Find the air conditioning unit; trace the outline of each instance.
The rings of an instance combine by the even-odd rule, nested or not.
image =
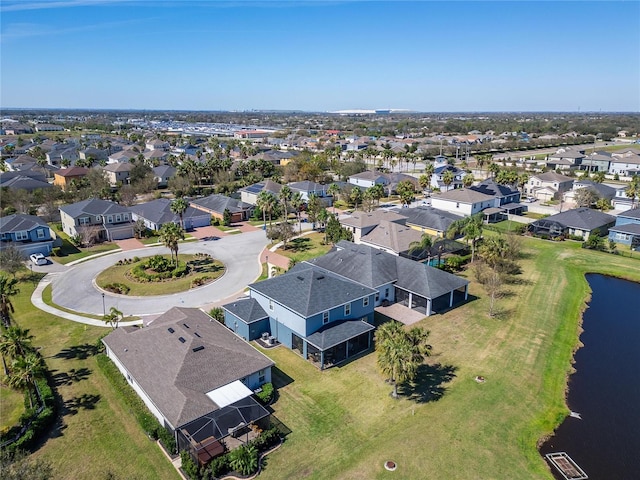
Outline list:
[[[269,336],[269,332],[263,332],[261,337],[263,341],[267,341]]]
[[[273,336],[269,336],[268,339],[268,344],[270,345],[274,345],[275,341],[275,337]]]

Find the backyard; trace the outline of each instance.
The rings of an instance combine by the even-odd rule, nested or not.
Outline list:
[[[640,262],[634,259],[581,249],[578,242],[552,242],[523,237],[525,254],[517,284],[509,285],[509,295],[500,301],[501,316],[488,318],[488,302],[485,293],[469,274],[471,302],[451,311],[422,320],[419,325],[430,331],[434,354],[420,371],[417,383],[399,390],[405,395],[398,401],[388,396],[392,388],[377,371],[375,354],[366,355],[340,367],[321,372],[285,347],[265,351],[277,364],[273,382],[279,387],[279,398],[273,406],[276,417],[292,430],[283,446],[268,456],[267,466],[259,478],[344,478],[355,479],[388,478],[418,479],[431,478],[461,479],[478,478],[553,478],[536,449],[537,440],[549,433],[568,412],[564,404],[566,377],[579,330],[579,317],[589,293],[584,272],[605,273],[640,281]],[[174,470],[155,445],[149,441],[96,366],[92,345],[107,329],[71,323],[36,310],[29,302],[33,284],[22,282],[20,295],[14,299],[19,326],[30,329],[56,379],[63,404],[62,422],[35,454],[49,459],[54,464],[55,478],[105,478],[110,471],[118,478],[177,478]],[[396,472],[387,472],[382,465],[388,459],[398,464]],[[487,380],[482,385],[473,379],[480,374]]]

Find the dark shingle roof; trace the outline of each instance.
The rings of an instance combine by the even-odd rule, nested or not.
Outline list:
[[[452,213],[428,206],[420,206],[420,207],[404,209],[400,213],[407,217],[406,224],[409,225],[415,225],[421,227],[443,232],[446,231],[453,222],[460,219],[461,217]]]
[[[618,215],[619,217],[623,217],[635,219],[640,219],[640,208],[633,208],[635,209],[630,209],[623,212]]]
[[[346,320],[348,321],[336,322],[325,325],[317,331],[307,337],[307,341],[321,350],[326,350],[357,336],[375,329],[376,328],[372,325],[360,320]]]
[[[615,223],[615,217],[593,209],[584,207],[570,210],[554,215],[547,217],[543,220],[559,222],[558,223],[567,227],[576,228],[582,230],[589,231],[611,224]]]
[[[0,217],[0,233],[7,233],[21,231],[29,231],[39,226],[41,226],[49,228],[48,224],[42,219],[34,215],[18,214],[14,214],[3,217]]]
[[[246,323],[251,323],[268,317],[267,313],[262,308],[256,300],[252,298],[245,299],[241,299],[229,304],[223,305],[223,308]]]
[[[59,207],[61,211],[69,215],[73,218],[77,218],[81,215],[86,214],[95,216],[100,215],[124,213],[129,213],[128,209],[113,202],[94,198]]]
[[[627,224],[619,225],[610,227],[609,231],[631,234],[636,235],[640,235],[640,224],[634,223]]]
[[[518,190],[509,186],[496,183],[492,178],[487,178],[478,185],[469,187],[472,190],[489,195],[499,197],[503,197],[519,193]]]
[[[0,182],[0,187],[21,190],[19,189],[30,191],[45,188],[50,188],[52,185],[47,182],[30,176],[20,175],[16,175],[5,180],[4,176]],[[20,174],[24,172],[6,172],[9,173],[16,173]]]
[[[129,207],[130,211],[136,214],[137,216],[159,225],[172,222],[175,223],[179,223],[181,217],[171,211],[171,200],[166,198],[161,198],[146,203],[134,205]],[[200,217],[207,214],[190,206],[189,205],[183,214],[183,219],[187,219],[193,217]]]
[[[102,340],[134,378],[137,383],[174,427],[179,427],[219,408],[206,393],[245,377],[273,365],[273,362],[224,326],[198,309],[174,307],[153,321],[148,327],[140,329],[117,329]]]
[[[249,287],[291,310],[306,318],[333,308],[375,293],[372,289],[356,283],[306,263],[298,265],[285,274],[273,278],[249,285]]]
[[[251,208],[251,205],[233,198],[218,194],[213,194],[206,197],[192,200],[190,203],[196,208],[200,207],[207,210],[221,214],[227,209],[232,213],[239,213]]]

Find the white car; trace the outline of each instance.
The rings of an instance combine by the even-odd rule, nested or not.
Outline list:
[[[48,261],[44,255],[40,253],[35,253],[30,255],[30,259],[32,263],[39,266],[48,264]]]

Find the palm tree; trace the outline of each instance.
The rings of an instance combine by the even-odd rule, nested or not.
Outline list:
[[[625,195],[632,200],[632,208],[636,208],[636,199],[640,194],[640,176],[634,175],[629,185],[625,190]]]
[[[175,214],[179,215],[181,228],[184,229],[183,215],[189,206],[189,202],[182,197],[179,197],[171,202],[170,207],[171,212]]]
[[[277,210],[278,201],[274,194],[268,191],[264,191],[259,194],[259,198],[262,194],[261,204],[262,203],[261,209],[263,209],[263,216],[268,213],[269,219],[269,224],[271,227],[273,213]],[[263,193],[266,195],[262,195]],[[266,226],[266,219],[265,224]]]
[[[10,278],[3,273],[0,276],[0,317],[5,327],[9,327],[11,320],[11,315],[14,311],[13,305],[10,299],[10,297],[17,295],[20,291],[17,287],[18,280],[15,278]]]
[[[118,327],[119,321],[121,321],[124,317],[123,313],[114,307],[111,307],[108,314],[104,315],[103,320],[111,326],[114,330]]]
[[[452,184],[454,180],[454,176],[452,171],[451,170],[447,170],[443,173],[442,177],[442,181],[446,188],[445,190],[448,190],[448,187]]]
[[[302,206],[304,205],[304,201],[300,192],[296,192],[292,195],[291,202],[291,206],[295,209],[296,218],[299,224],[299,231],[302,232],[301,217],[300,215]]]
[[[335,214],[335,203],[338,196],[340,192],[340,188],[336,183],[332,183],[328,188],[327,190],[327,194],[332,196],[333,198],[332,205],[333,203],[334,212]]]
[[[357,210],[358,205],[362,200],[362,193],[361,189],[357,186],[355,186],[351,191],[350,195],[350,199],[354,204],[354,210]]]
[[[379,206],[380,200],[383,196],[384,197],[385,193],[383,185],[377,183],[368,189],[372,192],[371,193],[373,198],[377,201],[377,202]]]
[[[257,207],[261,210],[263,218],[263,229],[267,230],[266,229],[266,218],[267,204],[270,200],[269,197],[271,194],[267,191],[264,190],[259,193],[257,197],[256,202]]]
[[[474,180],[475,180],[473,175],[471,174],[466,174],[463,178],[463,184],[465,187],[469,187],[473,184]]]
[[[5,375],[10,374],[7,366],[7,360],[14,360],[33,350],[31,343],[33,338],[28,329],[22,329],[16,326],[13,326],[6,329],[0,338],[0,355],[2,355],[3,365]]]
[[[286,223],[288,217],[288,204],[292,197],[293,193],[288,185],[283,185],[278,195],[280,200],[283,204],[284,218]]]
[[[177,224],[170,222],[165,224],[160,228],[159,237],[164,246],[170,249],[171,255],[171,259],[173,262],[173,256],[175,252],[175,264],[177,267],[178,261],[178,242],[185,239],[184,230]]]
[[[419,241],[415,241],[410,243],[408,253],[413,256],[414,253],[417,253],[416,257],[421,258],[424,252],[428,252],[433,244],[432,238],[428,234],[424,233]]]
[[[256,447],[253,445],[242,445],[230,453],[230,465],[232,469],[239,472],[244,475],[248,475],[254,473],[258,467],[258,455]]]
[[[29,392],[30,406],[34,407],[32,393],[35,389],[35,380],[42,377],[45,372],[45,366],[41,356],[35,352],[30,352],[14,360],[12,364],[11,372],[7,379],[7,384],[12,388]]]
[[[481,212],[469,217],[465,217],[455,221],[451,224],[447,230],[446,237],[452,239],[462,234],[467,242],[471,241],[472,253],[471,261],[473,262],[475,257],[475,250],[476,244],[482,235],[483,227],[483,215]]]

